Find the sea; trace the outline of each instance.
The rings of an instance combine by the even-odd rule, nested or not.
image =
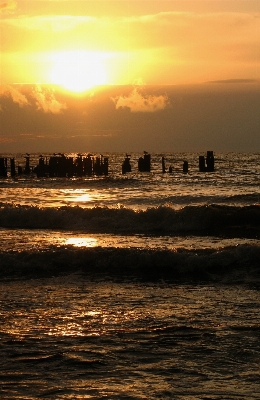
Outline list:
[[[140,152],[128,154],[132,172],[122,173],[122,164],[126,156],[123,152],[102,154],[108,159],[108,174],[65,177],[38,177],[34,172],[40,154],[1,154],[7,161],[7,177],[0,177],[0,398],[6,400],[64,399],[195,400],[260,399],[260,153],[214,153],[214,171],[199,171],[199,157],[207,154],[189,153],[170,153],[150,154],[150,172],[139,172],[138,161],[144,154]],[[22,169],[28,156],[32,173],[10,176],[9,159],[13,157]],[[183,172],[184,160],[189,171]],[[162,159],[165,164],[165,173],[162,168]],[[51,154],[40,155],[47,159]]]

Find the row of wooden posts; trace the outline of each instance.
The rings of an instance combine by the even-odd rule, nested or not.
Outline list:
[[[202,172],[213,172],[214,170],[214,156],[213,151],[207,151],[207,153],[206,160],[204,156],[199,156],[199,171]],[[138,171],[141,172],[150,172],[151,166],[151,159],[150,154],[144,152],[144,156],[139,158],[138,163]],[[131,171],[130,156],[127,154],[124,161],[122,165],[122,173],[132,172]],[[189,168],[188,161],[184,159],[183,166],[183,173],[188,173]],[[165,173],[167,172],[166,168],[165,159],[166,158],[162,157],[162,172]],[[170,164],[168,171],[170,173],[172,173],[172,167]]]
[[[79,155],[75,158],[66,156],[63,154],[57,154],[59,155],[54,155],[48,158],[41,155],[40,154],[37,166],[33,168],[30,164],[30,157],[28,154],[25,158],[25,167],[18,166],[17,172],[15,169],[15,158],[10,158],[10,166],[11,176],[20,175],[29,175],[33,173],[39,177],[78,177],[96,175],[108,175],[108,158],[101,155],[97,157],[90,155],[85,156]],[[0,158],[0,176],[5,177],[7,176],[8,163],[7,158]]]
[[[29,175],[33,173],[37,175],[37,177],[71,177],[94,176],[108,175],[108,157],[89,155],[83,157],[82,155],[78,154],[76,158],[68,157],[63,154],[54,155],[48,158],[41,155],[40,154],[37,166],[33,168],[30,164],[30,157],[28,154],[25,158],[25,167],[18,166],[16,170],[15,162],[15,158],[10,158],[10,171],[11,177],[15,177],[17,175]],[[204,156],[199,156],[199,172],[210,172],[214,171],[214,158],[213,151],[207,151],[206,160]],[[138,172],[151,172],[151,157],[149,153],[144,152],[144,155],[138,159]],[[8,177],[8,158],[0,157],[0,177]],[[122,175],[132,171],[130,160],[130,155],[127,154],[122,164]],[[162,156],[162,173],[172,172],[172,166],[169,166],[168,171],[166,169],[165,158]],[[186,159],[183,163],[183,173],[187,173],[190,168]]]

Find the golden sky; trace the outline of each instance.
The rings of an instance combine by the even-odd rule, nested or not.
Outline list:
[[[139,151],[145,149],[149,151],[260,151],[260,0],[93,0],[44,0],[0,0],[0,128],[0,152],[74,152]]]
[[[93,85],[106,84],[186,84],[220,80],[243,79],[260,79],[260,0],[254,0],[201,0],[186,1],[162,0],[87,0],[79,1],[55,0],[43,1],[39,0],[1,1],[0,3],[1,29],[1,56],[0,60],[1,74],[1,84],[22,83],[58,83],[73,91]]]

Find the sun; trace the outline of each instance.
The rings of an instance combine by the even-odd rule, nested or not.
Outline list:
[[[60,85],[66,89],[78,93],[86,91],[94,86],[107,84],[107,76],[104,64],[104,61],[107,56],[106,54],[99,52],[92,52],[80,50],[78,51],[71,51],[57,52],[52,55],[51,60],[53,66],[51,70],[50,77],[51,83]]]

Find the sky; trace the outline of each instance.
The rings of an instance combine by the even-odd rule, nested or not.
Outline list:
[[[198,151],[202,150],[233,151],[260,151],[260,0],[178,0],[84,0],[28,1],[0,0],[0,154],[5,152],[60,151],[141,151],[145,148],[151,151]]]

